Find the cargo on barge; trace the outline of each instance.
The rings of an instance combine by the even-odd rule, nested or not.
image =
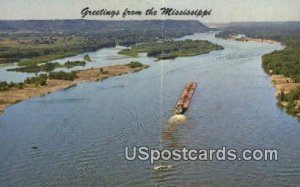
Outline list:
[[[191,100],[197,86],[197,83],[195,82],[191,82],[187,84],[184,89],[183,92],[177,102],[175,109],[175,113],[178,114],[184,114],[189,107],[190,105]]]

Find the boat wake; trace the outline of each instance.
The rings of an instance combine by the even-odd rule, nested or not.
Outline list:
[[[184,123],[187,119],[187,117],[185,115],[181,114],[176,114],[174,115],[169,119],[167,123],[170,124],[180,124]]]

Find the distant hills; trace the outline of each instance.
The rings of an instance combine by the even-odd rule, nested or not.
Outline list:
[[[253,37],[262,37],[269,36],[267,37],[274,36],[272,37],[285,35],[294,36],[300,37],[300,21],[289,21],[285,22],[233,22],[228,24],[226,28],[224,28],[224,31],[233,31],[241,33],[250,34],[255,34],[257,35]]]
[[[116,21],[94,20],[87,20],[79,19],[77,20],[0,20],[0,32],[11,32],[48,33],[58,32],[69,33],[80,33],[85,32],[92,33],[96,33],[108,30],[162,30],[166,31],[171,30],[183,31],[196,32],[205,32],[210,30],[209,28],[200,22],[195,20],[160,20],[126,21]]]
[[[94,51],[106,47],[113,47],[117,45],[128,46],[138,43],[166,40],[177,38],[199,32],[205,32],[210,30],[209,28],[198,21],[168,20],[119,21],[89,20],[78,19],[80,20],[0,20],[0,64],[4,63],[19,62],[20,65],[34,65],[77,54],[88,51]],[[31,59],[26,61],[25,59]]]

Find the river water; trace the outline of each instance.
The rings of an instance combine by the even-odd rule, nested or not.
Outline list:
[[[216,51],[203,55],[155,62],[154,58],[149,58],[144,54],[134,59],[116,54],[121,49],[113,48],[103,49],[89,54],[97,67],[113,64],[129,63],[132,59],[152,66],[144,71],[112,78],[101,82],[85,83],[67,90],[28,100],[9,107],[0,117],[0,186],[295,186],[300,183],[300,126],[298,121],[276,106],[276,100],[273,95],[275,91],[268,76],[264,72],[261,66],[261,56],[274,50],[282,49],[280,45],[263,44],[216,39],[213,33],[199,33],[183,38],[208,40],[224,46],[224,50]],[[185,146],[191,149],[219,149],[224,146],[240,151],[244,149],[278,149],[278,161],[164,161],[163,164],[171,166],[167,170],[155,171],[149,161],[125,161],[124,156],[124,146],[147,146],[151,148],[178,149]],[[197,81],[198,85],[189,110],[185,113],[186,120],[180,123],[166,123],[173,114],[173,108],[185,84],[190,81]],[[61,60],[60,61],[81,59],[86,53]]]

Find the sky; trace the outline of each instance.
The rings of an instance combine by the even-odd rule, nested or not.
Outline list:
[[[26,19],[81,19],[81,12],[83,8],[88,7],[92,10],[99,10],[103,9],[112,10],[120,10],[121,15],[126,8],[133,10],[139,10],[144,12],[142,16],[128,16],[124,18],[120,15],[113,18],[106,16],[88,16],[84,19],[109,20],[116,19],[120,20],[145,19],[194,19],[208,23],[224,23],[236,21],[300,21],[300,0],[0,0],[0,19],[3,20]],[[156,16],[145,16],[144,11],[153,7],[158,10],[162,7],[168,7],[180,10],[188,9],[192,10],[197,9],[212,9],[211,15],[203,17],[187,16],[178,16],[170,17],[158,15]]]

